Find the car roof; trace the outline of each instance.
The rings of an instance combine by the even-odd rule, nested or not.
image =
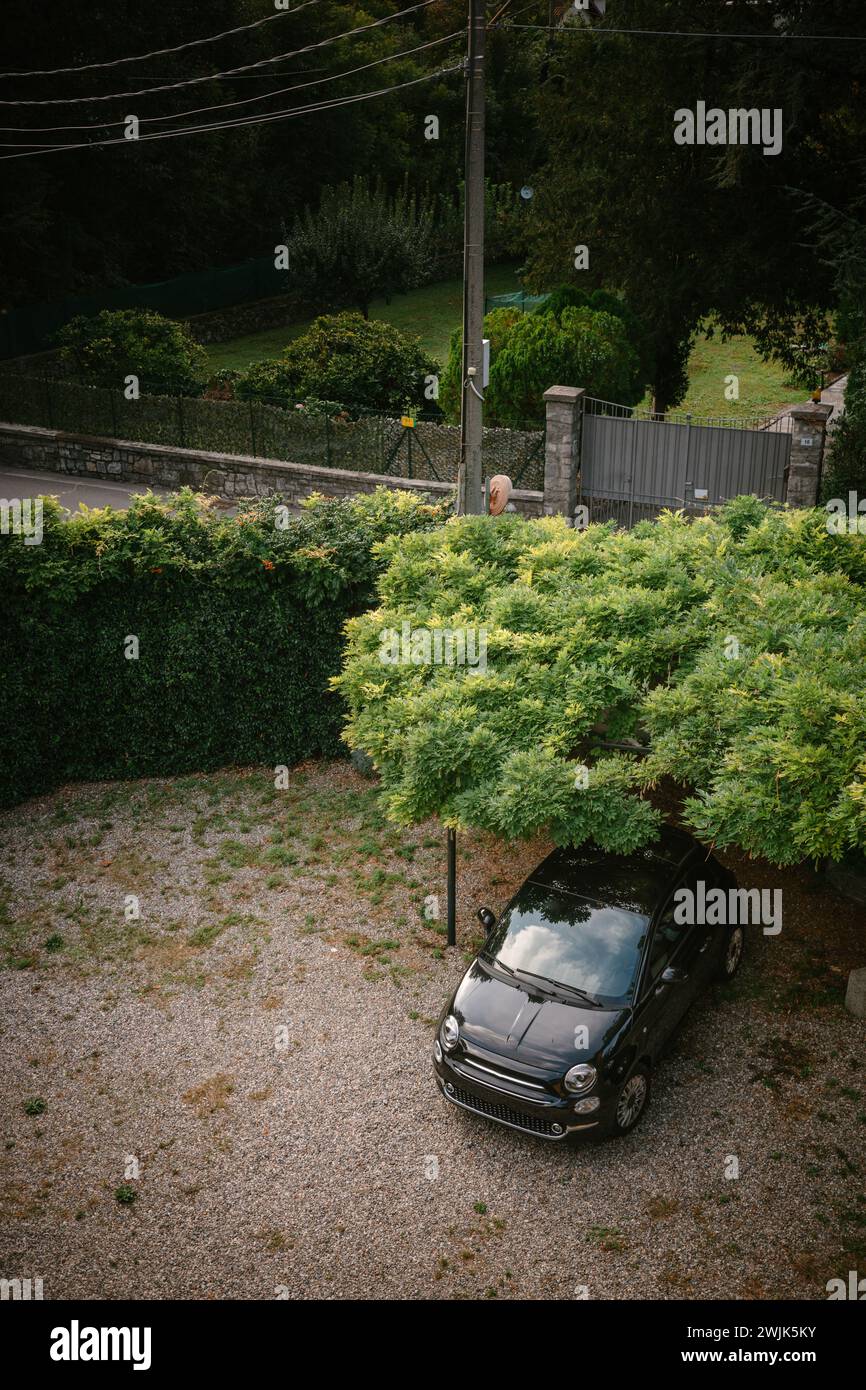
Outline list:
[[[529,876],[528,882],[556,891],[576,895],[603,906],[616,907],[651,918],[672,885],[676,868],[689,854],[700,849],[698,842],[687,833],[665,825],[654,842],[629,854],[611,854],[595,846],[563,847],[553,851]]]

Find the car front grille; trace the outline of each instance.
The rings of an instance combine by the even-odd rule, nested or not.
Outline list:
[[[490,1081],[490,1076],[507,1083],[511,1086],[521,1088],[531,1093],[528,1098],[540,1103],[553,1103],[546,1090],[545,1086],[522,1075],[502,1070],[487,1063],[483,1063],[467,1052],[460,1060],[462,1066],[482,1073],[482,1077],[473,1077],[472,1080],[478,1080],[480,1084],[488,1086],[495,1084]],[[503,1089],[494,1085],[494,1089]]]
[[[481,1099],[463,1088],[455,1086],[446,1091],[447,1096],[465,1108],[511,1127],[551,1139],[560,1139],[564,1134],[553,1133],[553,1121],[529,1115],[493,1100]]]

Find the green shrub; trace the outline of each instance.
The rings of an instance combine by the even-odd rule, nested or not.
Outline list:
[[[251,365],[236,384],[236,394],[243,399],[270,399],[290,408],[310,396],[319,401],[339,402],[354,413],[366,409],[397,415],[405,409],[430,404],[425,399],[425,377],[437,372],[436,362],[423,351],[419,344],[388,323],[364,319],[360,314],[347,312],[318,318],[305,333],[288,345],[280,359],[270,359]]]
[[[551,313],[560,321],[564,308],[587,308],[595,312],[608,313],[622,320],[628,339],[637,352],[636,376],[630,386],[628,404],[634,403],[642,397],[646,386],[653,379],[654,365],[650,340],[644,325],[621,296],[605,289],[585,291],[574,285],[565,285],[552,292],[546,301],[535,308],[534,313]]]
[[[0,767],[0,803],[9,803],[50,788],[65,780],[163,775],[240,763],[290,764],[309,755],[339,755],[341,708],[327,681],[339,668],[345,619],[370,604],[380,562],[375,545],[393,535],[440,524],[446,511],[402,492],[382,490],[346,501],[314,499],[299,516],[287,516],[274,499],[250,504],[230,519],[187,490],[165,501],[151,496],[134,497],[128,511],[88,510],[64,520],[56,500],[45,499],[42,544],[25,547],[23,536],[0,536],[0,619],[5,640],[0,692],[0,720],[14,733]],[[126,659],[130,636],[138,638],[138,659]]]
[[[544,392],[552,385],[582,386],[592,395],[626,405],[634,404],[641,396],[639,360],[622,317],[584,307],[565,305],[557,316],[554,312],[519,313],[516,309],[504,308],[491,311],[484,319],[484,336],[491,339],[489,385],[485,393],[485,425],[522,428],[544,424]],[[462,332],[453,335],[447,365],[440,388],[440,403],[453,419],[459,412]]]
[[[90,382],[121,388],[127,375],[137,375],[141,392],[157,392],[171,386],[171,394],[200,395],[207,373],[207,357],[205,351],[194,339],[186,326],[153,311],[129,309],[117,311],[104,310],[92,317],[76,316],[56,334],[63,362]]]
[[[823,510],[772,511],[751,498],[739,498],[716,517],[693,522],[671,512],[626,534],[601,525],[576,532],[561,517],[529,521],[518,516],[453,518],[436,536],[410,535],[388,541],[378,607],[350,621],[346,665],[335,683],[351,709],[345,738],[369,754],[379,771],[388,816],[405,825],[439,814],[449,825],[480,828],[510,839],[544,832],[561,844],[593,839],[611,851],[628,850],[651,839],[658,814],[639,792],[666,777],[689,790],[685,817],[705,843],[736,847],[783,865],[866,848],[866,536],[829,535]],[[486,633],[486,671],[457,664],[381,662],[383,628],[400,632],[404,621],[411,628],[468,629]],[[651,744],[644,759],[599,748],[599,728],[612,740],[637,735]]]

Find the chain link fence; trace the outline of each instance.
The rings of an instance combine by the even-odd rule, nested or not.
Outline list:
[[[75,433],[233,455],[246,455],[294,463],[431,481],[456,483],[460,459],[460,428],[419,415],[396,418],[372,411],[356,419],[336,418],[266,400],[225,400],[176,394],[167,386],[129,400],[123,388],[86,384],[67,376],[25,376],[0,372],[0,418],[9,423],[38,426]],[[484,475],[508,474],[516,488],[542,491],[544,474],[544,429],[484,429]]]

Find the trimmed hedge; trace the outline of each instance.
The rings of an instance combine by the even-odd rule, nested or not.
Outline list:
[[[300,515],[278,511],[279,498],[252,503],[230,518],[187,489],[164,501],[149,495],[133,499],[128,511],[84,510],[65,521],[56,500],[44,498],[43,540],[26,546],[22,536],[0,535],[0,610],[4,647],[0,684],[0,714],[7,744],[0,771],[0,804],[9,804],[69,780],[163,775],[256,762],[290,764],[304,757],[345,752],[340,737],[343,706],[327,685],[341,665],[344,621],[371,604],[380,563],[376,544],[393,535],[440,525],[449,507],[385,488],[343,502],[314,497]],[[126,659],[125,648],[129,636],[138,637],[139,658]]]

